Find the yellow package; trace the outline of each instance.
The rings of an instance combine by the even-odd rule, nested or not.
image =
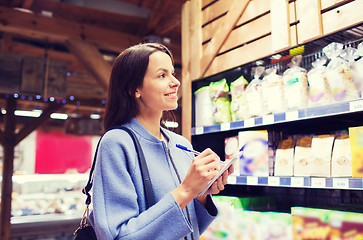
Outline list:
[[[363,178],[363,126],[359,126],[361,127],[353,127],[349,128],[349,135],[351,146],[352,169],[352,177],[355,178]]]

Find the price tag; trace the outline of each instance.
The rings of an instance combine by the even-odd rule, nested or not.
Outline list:
[[[349,179],[347,178],[334,178],[333,181],[333,188],[342,189],[348,189],[349,187]]]
[[[226,123],[221,123],[221,128],[220,126],[221,130],[222,131],[226,131],[230,130],[230,123],[228,122]]]
[[[195,129],[195,133],[196,135],[200,135],[203,134],[204,130],[204,128],[202,127],[196,127]]]
[[[255,126],[255,119],[254,118],[250,118],[245,120],[244,121],[244,127],[251,127]]]
[[[359,101],[354,101],[349,103],[349,111],[353,112],[356,111],[362,111],[363,109],[363,100],[357,100]]]
[[[264,125],[273,124],[274,122],[274,115],[265,115],[264,117],[263,115],[262,121]]]
[[[268,177],[268,185],[271,186],[280,186],[280,178],[278,177]]]
[[[230,175],[227,180],[227,183],[230,184],[236,184],[237,180],[237,177],[233,175]]]
[[[293,121],[298,120],[298,111],[290,111],[285,113],[285,117],[286,121]]]
[[[247,185],[258,185],[258,177],[254,176],[247,176]]]
[[[326,179],[324,178],[311,178],[311,187],[314,188],[326,188]]]
[[[304,187],[304,178],[302,177],[292,177],[291,180],[291,186],[294,187]]]

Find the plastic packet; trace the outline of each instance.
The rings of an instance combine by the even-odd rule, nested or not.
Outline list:
[[[253,69],[254,73],[254,78],[249,84],[246,89],[247,104],[248,112],[249,117],[257,117],[262,116],[263,112],[263,105],[261,93],[261,82],[260,77],[263,73],[265,68],[262,66],[260,66]]]
[[[200,126],[205,126],[212,125],[213,123],[213,110],[214,110],[209,94],[209,86],[205,86],[198,89],[198,90],[194,92],[195,99],[194,103],[195,109],[195,126],[199,127]]]
[[[246,95],[246,91],[245,91],[248,84],[248,81],[242,76],[239,77],[239,78],[232,82],[230,86],[231,94],[231,103],[230,107],[231,111],[231,115],[232,121],[237,121],[245,119],[248,117],[247,104]]]
[[[343,44],[334,42],[323,48],[323,51],[330,60],[326,70],[327,81],[328,81],[333,98],[337,102],[355,99],[358,98],[358,93],[355,86],[353,82],[351,71],[348,62],[351,57],[349,50],[343,53]],[[338,56],[342,54],[344,58]],[[348,60],[343,59],[348,59]]]
[[[263,106],[264,114],[272,114],[285,111],[285,101],[283,87],[283,80],[282,76],[278,75],[276,69],[267,69],[266,71],[267,75],[261,80],[262,92]]]
[[[305,68],[299,67],[302,59],[302,55],[298,55],[293,57],[288,69],[283,73],[284,93],[287,109],[297,109],[302,108],[307,106],[308,100],[308,89],[307,72]]]
[[[327,61],[327,57],[325,56],[321,56],[323,57],[319,58],[312,63],[313,68],[307,74],[309,86],[309,105],[312,106],[324,105],[332,103],[333,101],[332,95],[330,91],[329,85],[326,78],[326,66],[323,65],[325,65]]]
[[[360,95],[361,98],[363,94],[363,42],[359,44],[357,48],[357,52],[361,58],[355,62],[354,62],[352,66],[352,70],[353,80],[358,91]]]
[[[219,123],[230,122],[231,120],[230,108],[229,95],[228,97],[229,88],[225,78],[221,80],[216,82],[211,82],[209,86],[209,92],[213,107],[213,123]]]

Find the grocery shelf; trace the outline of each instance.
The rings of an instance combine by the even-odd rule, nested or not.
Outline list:
[[[359,190],[363,190],[363,178],[349,178],[341,177],[337,178],[329,177],[284,177],[270,176],[266,177],[252,176],[235,176],[231,175],[228,179],[228,184],[243,185],[265,186],[280,187],[306,188],[336,189]]]
[[[224,131],[237,130],[254,127],[286,122],[291,122],[299,120],[311,119],[315,118],[338,115],[343,114],[349,113],[358,112],[363,110],[363,99],[361,98],[355,100],[331,104],[322,106],[312,107],[296,110],[289,111],[281,113],[266,115],[259,117],[251,118],[240,121],[230,122],[217,124],[208,126],[196,127],[192,127],[192,135],[199,135]]]

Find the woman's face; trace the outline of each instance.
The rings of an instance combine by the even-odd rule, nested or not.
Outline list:
[[[178,101],[177,93],[180,83],[174,76],[174,68],[170,57],[166,53],[159,51],[152,53],[149,57],[149,64],[141,88],[138,88],[135,94],[138,101],[140,111],[143,112],[148,111],[155,112],[159,113],[165,110],[172,110],[178,108],[177,99]]]

